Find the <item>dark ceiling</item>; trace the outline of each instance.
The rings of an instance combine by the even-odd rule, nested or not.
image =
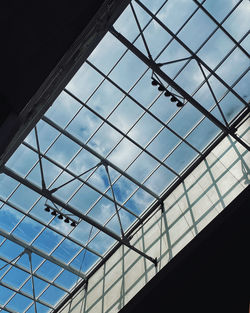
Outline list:
[[[1,2],[0,8],[1,34],[1,79],[0,90],[1,112],[0,125],[11,112],[18,114],[28,102],[43,82],[88,23],[101,5],[104,0],[93,0],[89,1],[75,0],[52,0],[34,1],[29,0],[25,1],[11,1]]]

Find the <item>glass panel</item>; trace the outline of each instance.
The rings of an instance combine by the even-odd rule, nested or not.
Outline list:
[[[241,73],[249,67],[249,59],[241,50],[237,48],[233,52],[222,65],[216,72],[226,83],[230,85],[239,77]]]
[[[13,234],[27,243],[30,244],[39,233],[42,230],[43,226],[37,222],[28,217],[25,217],[23,220],[14,231]]]
[[[11,202],[21,208],[26,212],[30,209],[34,202],[38,200],[40,196],[35,192],[29,188],[23,185],[20,185],[13,195],[10,198],[10,202]]]
[[[3,206],[0,210],[0,227],[7,231],[7,232],[11,232],[11,231],[15,226],[21,219],[24,216],[21,213],[11,207],[10,207],[7,205],[3,205]]]
[[[96,88],[97,85],[101,82],[103,78],[93,69],[86,63],[84,63],[69,83],[66,88],[67,89],[79,98],[81,101],[86,102],[88,98],[89,98]]]
[[[55,287],[51,285],[40,297],[39,299],[40,299],[48,303],[53,306],[55,306],[59,301],[66,293],[60,289]]]
[[[6,166],[17,172],[22,176],[23,176],[27,175],[28,171],[33,167],[36,162],[38,162],[38,158],[37,154],[32,151],[24,146],[25,145],[20,145],[13,156],[12,156],[6,164]]]
[[[49,254],[49,253],[53,252],[52,251],[58,244],[62,239],[62,237],[51,230],[49,229],[45,229],[34,242],[33,245],[34,246],[40,249]]]
[[[99,44],[93,51],[88,59],[88,60],[101,70],[103,73],[107,74],[115,64],[126,49],[125,48],[113,35],[108,32],[104,37]]]
[[[8,303],[7,308],[9,308],[16,311],[21,313],[22,312],[31,304],[32,300],[25,297],[19,294],[16,294],[12,300]]]
[[[220,22],[232,9],[234,5],[235,3],[236,5],[236,1],[234,2],[235,1],[222,0],[215,2],[212,0],[207,0],[203,5],[210,14],[214,17]]]
[[[166,161],[165,163],[176,171],[176,172],[181,173],[191,162],[197,155],[198,154],[187,145],[188,144],[182,143],[170,156]]]
[[[212,31],[216,28],[216,24],[212,22],[212,20],[208,17],[206,15],[203,11],[199,10],[192,18],[180,33],[179,37],[190,49],[194,51],[205,41]],[[183,11],[183,7],[182,9],[179,11]],[[199,25],[199,27],[196,26]]]
[[[76,283],[78,279],[78,277],[70,272],[66,270],[64,270],[58,277],[55,281],[55,283],[69,290],[73,289],[72,288]]]
[[[231,15],[223,25],[228,32],[237,40],[239,40],[249,29],[249,16],[250,4],[248,0],[243,0],[241,3]]]
[[[2,281],[12,286],[16,289],[19,289],[21,286],[26,280],[29,276],[27,273],[17,268],[13,267],[12,267],[8,273],[2,279]]]
[[[0,304],[3,305],[7,302],[14,293],[14,292],[0,285]]]
[[[42,266],[35,272],[38,274],[46,278],[47,280],[52,281],[53,281],[56,276],[60,273],[61,269],[59,266],[49,261],[47,261],[42,264]]]
[[[80,247],[72,242],[66,239],[57,247],[57,248],[53,253],[52,255],[57,258],[60,259],[61,259],[67,264],[73,259],[80,250]],[[79,227],[78,225],[77,227]]]
[[[82,250],[80,254],[78,254],[76,258],[69,264],[78,271],[85,273],[89,270],[89,268],[93,266],[93,264],[97,262],[98,259],[99,261],[99,257],[86,250]],[[107,245],[105,244],[107,243],[103,242],[104,245]],[[98,249],[94,249],[97,251],[98,251]],[[91,247],[91,244],[90,245]]]
[[[56,123],[61,127],[64,128],[70,121],[75,115],[81,107],[81,104],[80,104],[66,93],[62,92],[58,97],[53,104],[46,113],[45,115]]]
[[[171,31],[175,32],[179,29],[194,10],[196,7],[194,3],[190,1],[181,0],[181,1],[170,0],[166,2],[166,3],[159,13],[158,12],[157,16],[167,27],[171,29]]]

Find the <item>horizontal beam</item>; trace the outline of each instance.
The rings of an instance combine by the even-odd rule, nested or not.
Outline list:
[[[121,34],[115,30],[113,26],[110,28],[110,32],[123,44],[132,52],[143,62],[157,74],[181,95],[191,104],[206,117],[227,135],[229,134],[243,146],[249,150],[248,145],[243,141],[234,133],[235,129],[228,128],[223,124],[208,111],[195,99],[189,94],[173,80],[163,71],[161,69],[157,63],[146,56],[137,48],[132,44]],[[201,62],[202,64],[205,62]],[[200,63],[200,58],[199,61]]]
[[[83,214],[74,208],[70,205],[65,203],[53,195],[47,190],[42,189],[38,186],[34,184],[26,179],[20,176],[16,173],[4,165],[2,168],[2,172],[22,184],[54,203],[78,217],[101,231],[122,244],[126,245],[129,248],[147,259],[156,265],[156,259],[149,256],[143,252],[139,250],[130,244],[127,238],[122,238],[114,232],[108,228],[104,226],[89,216]],[[73,270],[75,275],[81,276],[84,280],[85,274],[79,275],[79,273],[70,267],[66,265],[66,269],[71,271]],[[22,241],[20,240],[20,245],[32,251],[33,247],[31,247]],[[13,239],[12,242],[16,240],[14,236],[6,233],[6,235]],[[43,256],[40,254],[43,257],[48,257],[52,258],[52,263],[54,258],[45,254]],[[41,252],[37,248],[34,252],[38,254],[43,252]],[[61,263],[59,266],[65,267],[65,264]],[[1,229],[0,234],[1,236]]]
[[[41,250],[35,247],[28,244],[19,238],[13,235],[8,233],[2,229],[0,229],[0,235],[26,249],[31,252],[36,254],[47,260],[72,273],[77,276],[79,276],[84,279],[85,279],[86,276],[82,273],[73,268],[65,263],[52,256],[47,254]]]

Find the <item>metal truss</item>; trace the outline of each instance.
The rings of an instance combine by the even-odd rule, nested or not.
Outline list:
[[[70,212],[75,216],[100,230],[117,241],[123,244],[147,259],[156,265],[156,259],[152,258],[129,243],[129,238],[123,238],[119,237],[116,233],[100,224],[100,223],[93,219],[89,216],[83,214],[68,204],[66,204],[62,201],[51,194],[49,190],[44,190],[22,177],[5,166],[2,169],[3,173],[11,177],[17,181],[22,184],[46,198],[60,207]],[[68,268],[62,262],[61,266],[66,269]],[[14,236],[11,236],[10,239],[15,242]],[[41,253],[39,250],[37,254]],[[21,240],[19,244],[22,244]]]
[[[235,139],[244,147],[250,151],[250,147],[235,134],[235,129],[228,128],[223,124],[208,111],[196,100],[191,96],[181,87],[177,84],[163,71],[161,69],[158,64],[151,60],[146,56],[137,48],[128,41],[123,35],[119,33],[112,27],[109,31],[120,41],[131,51],[142,61],[157,74],[166,82],[172,87],[198,110],[219,128],[226,134],[229,135],[229,134]],[[207,65],[200,59],[196,56],[192,56],[199,62],[199,64],[205,65],[207,69]],[[232,92],[238,96],[245,104],[245,105],[249,105],[234,91]],[[217,79],[217,74],[216,76],[214,72],[214,75]],[[227,84],[228,90],[230,88]],[[208,70],[212,71],[211,69]]]
[[[2,166],[0,171],[20,183],[7,199],[0,198],[2,203],[23,214],[23,218],[16,225],[10,234],[0,228],[0,235],[5,238],[0,245],[9,240],[24,248],[23,252],[10,262],[5,256],[0,258],[6,265],[6,270],[1,279],[14,267],[27,273],[28,277],[18,289],[2,281],[0,285],[14,292],[10,299],[0,308],[11,313],[15,312],[6,307],[13,297],[17,294],[23,295],[32,301],[25,312],[34,304],[34,309],[37,313],[36,303],[40,303],[57,312],[82,286],[86,285],[88,280],[97,270],[120,246],[124,245],[157,266],[157,260],[130,244],[133,234],[147,219],[154,212],[163,206],[163,202],[166,197],[192,170],[209,152],[212,148],[226,136],[230,135],[245,148],[249,150],[249,145],[236,134],[237,126],[246,115],[249,110],[249,105],[233,88],[247,74],[248,68],[230,86],[215,72],[237,47],[248,57],[250,56],[240,43],[247,37],[249,31],[238,42],[222,25],[243,0],[238,1],[220,23],[203,6],[206,0],[200,1],[192,0],[197,6],[178,31],[174,34],[156,15],[167,2],[166,0],[154,15],[143,3],[138,0],[133,1],[151,18],[143,28],[131,1],[121,1],[121,7],[125,7],[130,2],[130,8],[139,32],[135,39],[131,42],[112,26],[115,18],[110,19],[109,12],[105,11],[96,26],[94,33],[98,33],[97,39],[89,38],[92,48],[98,43],[103,35],[108,31],[114,36],[125,46],[126,50],[106,74],[90,61],[86,60],[87,52],[76,54],[77,61],[70,72],[76,72],[77,65],[84,62],[102,77],[102,81],[96,87],[87,100],[83,101],[69,89],[64,87],[63,92],[76,101],[81,107],[64,128],[46,116],[41,117],[44,122],[60,133],[50,144],[45,152],[41,152],[39,138],[39,129],[34,125],[38,118],[38,112],[33,121],[36,147],[25,141],[21,144],[37,155],[37,161],[24,177],[7,166]],[[202,118],[183,136],[170,127],[170,122],[174,120],[182,108],[178,109],[167,121],[163,121],[154,114],[150,110],[162,94],[158,95],[147,108],[132,95],[133,89],[148,72],[152,70],[152,77],[167,90],[169,85],[177,92],[172,94],[181,99],[183,106],[188,102],[196,108],[202,114]],[[84,221],[91,226],[88,239],[84,245],[71,236],[72,229],[66,236],[60,229],[54,227],[52,222],[55,217],[47,224],[32,214],[32,209],[42,197],[46,198],[45,203],[50,210],[55,210],[56,214],[62,214],[73,216],[73,221],[77,217],[77,222]],[[198,10],[202,10],[217,26],[194,53],[177,35],[181,30],[192,18]],[[129,50],[148,67],[127,92],[116,81],[110,78],[110,75]],[[219,29],[233,42],[234,46],[213,70],[201,59],[196,55],[199,51],[214,34]],[[88,104],[91,98],[106,80],[122,93],[122,98],[105,118]],[[84,143],[66,129],[83,107],[96,116],[102,122]],[[111,122],[109,118],[127,97],[142,110],[142,114],[138,117],[131,127],[125,132]],[[206,117],[222,131],[215,139],[211,145],[202,152],[189,142],[188,138]],[[100,154],[88,144],[98,131],[105,123],[122,137],[105,157]],[[46,154],[62,134],[78,145],[80,149],[65,167]],[[144,31],[153,20],[172,37],[153,60]],[[174,81],[191,60],[195,61],[204,79],[192,94],[188,93]],[[129,133],[146,114],[150,115],[161,127],[144,147],[131,137]],[[140,150],[136,157],[127,165],[126,169],[122,169],[107,159],[124,138]],[[183,143],[194,152],[196,156],[192,164],[179,173],[165,163],[168,159],[178,148]],[[149,146],[160,134],[165,128],[179,140],[162,160],[148,150]],[[146,186],[147,181],[162,167],[169,171],[175,177],[168,190],[159,195]],[[9,200],[21,184],[25,186],[39,194],[39,198],[27,212]],[[98,197],[84,214],[69,203],[84,184],[98,193]],[[13,232],[26,216],[44,227],[29,244],[15,236]],[[143,153],[153,159],[157,164],[141,182],[127,172]],[[246,107],[229,123],[224,114],[220,103],[230,91]],[[77,175],[68,167],[82,150],[88,151],[99,160],[96,165]],[[37,248],[33,244],[46,228],[63,237],[51,253],[46,253]],[[157,59],[174,39],[190,54],[190,57],[173,60],[167,62],[157,63]],[[140,216],[131,210],[127,204],[140,189],[153,198],[150,208]],[[103,197],[113,203],[113,212],[103,225],[88,215]],[[79,251],[67,264],[54,256],[53,253],[65,239],[79,246]],[[115,240],[115,244],[104,256],[89,246],[99,233],[103,233]],[[50,285],[61,289],[66,295],[65,299],[55,308],[40,298]],[[114,187],[122,176],[135,185],[133,192],[122,202],[118,201]],[[55,282],[64,270],[69,271],[82,280],[76,282],[72,292]],[[61,270],[51,282],[37,272],[46,260],[59,266]],[[205,83],[208,88],[214,103],[208,111],[194,97],[196,93]],[[98,168],[102,168],[106,174],[107,186],[105,191],[101,191],[89,180]],[[63,201],[55,195],[57,191],[75,181],[79,182],[80,186],[73,192],[67,201]],[[49,185],[46,185],[44,159],[58,168],[60,172]],[[86,274],[81,270],[87,251],[99,258],[99,262]],[[185,63],[172,80],[162,68],[166,65],[181,61]],[[226,89],[225,94],[218,100],[209,80],[213,75]],[[34,184],[27,178],[35,167],[39,165],[41,185]],[[129,229],[125,230],[122,223],[122,212],[130,214],[136,220]],[[39,295],[35,295],[34,278],[40,279],[49,285]],[[37,254],[44,259],[34,272],[31,261],[32,254]],[[83,252],[82,265],[78,271],[69,264]],[[24,253],[28,254],[30,269],[25,268],[17,262]],[[113,218],[117,218],[120,235],[109,228],[108,224]],[[54,185],[63,173],[69,174],[72,178],[56,187]],[[30,278],[32,282],[32,295],[20,290]],[[135,45],[135,41],[141,37],[146,52],[145,56]],[[223,123],[211,113],[216,107],[221,115]],[[118,175],[112,182],[110,170],[117,171]],[[47,97],[50,102],[60,90],[56,89],[52,97]],[[41,109],[43,115],[46,109]]]

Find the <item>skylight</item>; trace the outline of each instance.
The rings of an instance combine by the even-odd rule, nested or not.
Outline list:
[[[51,312],[81,281],[86,279],[111,248],[118,243],[124,244],[154,262],[153,256],[146,255],[129,244],[126,234],[131,225],[142,222],[144,213],[154,205],[160,205],[167,190],[180,180],[191,164],[203,157],[206,150],[221,134],[230,134],[245,146],[231,125],[249,106],[249,53],[249,27],[248,16],[250,5],[248,0],[204,1],[189,0],[147,1],[133,0],[84,63],[50,108],[25,139],[5,165],[0,176],[0,311],[5,312]]]

